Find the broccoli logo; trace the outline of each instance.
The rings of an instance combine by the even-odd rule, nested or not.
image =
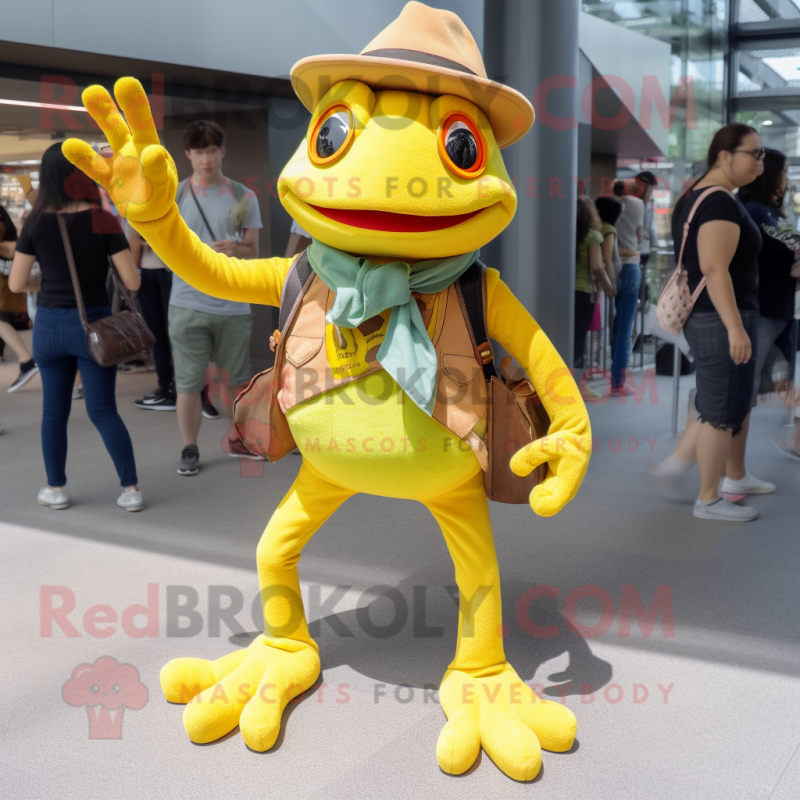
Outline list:
[[[251,453],[264,457],[277,455],[281,452],[283,445],[274,427],[268,423],[264,423],[254,418],[249,418],[244,425],[244,434],[241,438],[236,427],[232,425],[222,439],[221,444],[224,451],[234,455],[233,442],[240,440]],[[263,477],[264,471],[264,462],[249,460],[244,458],[240,460],[240,477]]]
[[[282,444],[273,426],[267,423],[264,423],[254,418],[251,418],[246,421],[244,428],[244,436],[242,440],[244,444],[248,449],[257,454],[274,456],[280,453],[282,448]]]
[[[82,664],[75,668],[71,678],[63,685],[62,696],[70,706],[86,706],[89,719],[90,739],[121,739],[121,734],[124,709],[138,710],[148,702],[148,689],[139,680],[138,670],[130,664],[120,664],[112,657],[104,656],[99,658],[92,664]]]

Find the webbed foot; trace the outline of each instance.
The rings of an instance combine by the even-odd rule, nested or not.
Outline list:
[[[262,634],[248,647],[213,661],[194,658],[177,658],[167,663],[161,670],[160,682],[167,701],[186,704],[183,716],[184,727],[193,743],[208,743],[220,738],[239,725],[245,743],[255,751],[267,751],[274,745],[279,733],[282,714],[287,704],[314,684],[320,672],[320,659],[316,649],[304,643],[288,639],[273,640]]]
[[[538,775],[541,765],[541,748],[562,753],[572,747],[577,730],[576,718],[570,709],[556,701],[544,700],[522,681],[512,667],[507,664],[479,670],[447,670],[440,688],[440,700],[448,720],[439,737],[437,745],[437,759],[442,770],[451,774],[461,774],[472,766],[482,747],[498,767],[512,779],[528,782]]]

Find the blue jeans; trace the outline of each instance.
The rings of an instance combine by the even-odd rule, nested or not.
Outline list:
[[[615,297],[616,319],[611,343],[612,351],[612,360],[611,373],[613,385],[618,388],[624,381],[624,371],[627,366],[631,348],[631,337],[637,305],[642,275],[641,267],[637,264],[630,263],[622,265],[617,281],[617,293]]]
[[[43,411],[41,431],[42,447],[48,484],[52,486],[64,486],[67,482],[65,471],[67,454],[67,425],[71,409],[71,396],[77,370],[81,373],[87,410],[90,419],[98,431],[113,462],[122,486],[132,486],[138,483],[132,443],[126,427],[117,411],[115,391],[117,367],[101,367],[90,357],[77,308],[38,307],[33,335],[33,355],[39,367],[43,389]],[[92,322],[110,315],[109,306],[95,306],[86,308],[88,321]]]

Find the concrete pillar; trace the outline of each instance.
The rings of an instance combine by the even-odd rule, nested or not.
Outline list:
[[[502,235],[484,250],[483,262],[500,269],[502,277],[543,328],[568,364],[572,364],[574,305],[575,255],[575,220],[577,192],[578,122],[579,97],[573,88],[557,88],[548,93],[546,109],[533,100],[536,89],[552,76],[578,77],[580,0],[485,0],[484,55],[488,76],[514,87],[533,102],[538,117],[531,131],[518,143],[502,151],[510,176],[517,179],[518,208],[515,219]]]

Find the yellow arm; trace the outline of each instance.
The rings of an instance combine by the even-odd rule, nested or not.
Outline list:
[[[174,272],[196,289],[212,296],[227,300],[275,306],[279,306],[282,288],[292,260],[278,257],[252,260],[232,258],[218,252],[201,241],[197,235],[189,229],[179,213],[177,205],[173,204],[165,216],[154,221],[142,222],[130,220],[131,224],[149,244],[161,260]]]
[[[518,475],[527,475],[541,463],[548,461],[548,477],[531,492],[530,502],[534,511],[543,516],[554,515],[575,496],[587,470],[592,448],[591,428],[588,413],[570,371],[546,335],[494,269],[487,269],[487,324],[489,336],[501,344],[521,365],[536,389],[550,417],[551,424],[548,436],[518,451],[511,459],[511,468]]]
[[[175,198],[178,181],[174,161],[161,145],[146,95],[138,80],[123,77],[115,85],[115,94],[125,115],[121,115],[114,101],[103,86],[89,86],[82,94],[84,105],[107,138],[114,154],[111,159],[102,158],[83,140],[69,139],[61,146],[65,157],[108,191],[120,214],[129,221],[170,269],[200,291],[227,300],[279,306],[281,290],[290,264],[290,260],[279,258],[246,260],[229,258],[201,242],[180,217]]]

